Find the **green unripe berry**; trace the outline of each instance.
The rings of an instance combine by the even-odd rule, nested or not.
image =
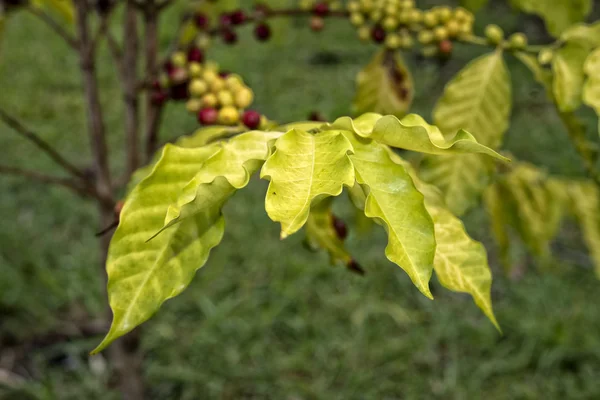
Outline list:
[[[423,22],[425,26],[431,28],[437,25],[438,23],[438,19],[434,12],[429,11],[423,14]]]
[[[394,50],[400,48],[400,47],[402,43],[400,35],[393,33],[388,35],[387,35],[384,43],[386,48]]]
[[[383,14],[381,10],[373,10],[370,14],[369,16],[370,20],[374,22],[378,22],[383,18]]]
[[[194,78],[198,78],[202,75],[203,69],[202,71],[202,66],[200,63],[196,62],[191,62],[188,67],[190,77]]]
[[[405,25],[410,23],[411,21],[411,12],[409,11],[401,11],[399,14],[398,19],[399,23]]]
[[[473,31],[473,27],[471,23],[467,22],[462,22],[461,24],[460,22],[459,36],[464,37],[468,37],[472,35]]]
[[[234,100],[233,96],[230,91],[224,90],[222,90],[217,93],[217,97],[218,101],[221,106],[230,106],[234,104]]]
[[[452,16],[452,12],[450,8],[446,6],[442,6],[440,7],[435,9],[435,12],[439,21],[442,23],[449,21]]]
[[[436,46],[426,46],[421,50],[421,54],[426,57],[431,57],[437,55],[438,51],[438,47]]]
[[[201,109],[203,104],[201,100],[197,98],[189,99],[186,103],[186,110],[191,113],[196,114]]]
[[[208,87],[207,83],[203,80],[199,79],[193,79],[190,83],[189,88],[190,94],[194,97],[199,97],[203,95],[208,91]]]
[[[553,50],[549,48],[545,48],[540,51],[540,52],[538,56],[538,60],[540,64],[544,66],[549,64],[553,61],[554,54]]]
[[[527,37],[522,33],[515,33],[509,37],[509,44],[511,48],[516,50],[520,50],[524,49],[527,45],[528,41],[527,42]]]
[[[313,7],[313,1],[311,0],[300,0],[299,5],[300,9],[307,11],[312,9]]]
[[[445,26],[447,30],[448,34],[448,37],[453,38],[457,37],[461,31],[461,25],[455,20],[449,20],[446,24]]]
[[[413,9],[409,11],[409,23],[413,24],[417,24],[422,22],[423,20],[423,12],[419,9]]]
[[[448,32],[446,28],[441,26],[439,26],[435,28],[433,32],[435,40],[439,42],[440,42],[447,39],[448,37]]]
[[[240,115],[238,111],[235,107],[231,106],[227,106],[220,109],[218,115],[218,119],[220,123],[227,125],[231,125],[236,124],[239,120]]]
[[[169,74],[163,73],[161,74],[160,75],[158,80],[161,88],[165,88],[169,86],[170,82],[170,79],[168,75]]]
[[[454,18],[459,22],[463,22],[467,21],[468,22],[473,22],[474,16],[473,18],[473,14],[469,11],[461,7],[458,7],[454,12]]]
[[[187,63],[187,57],[186,53],[181,51],[178,51],[172,54],[171,60],[172,64],[177,67],[184,67]]]
[[[397,6],[392,4],[388,4],[385,8],[385,14],[387,14],[389,16],[394,16],[396,15],[398,11],[398,7]]]
[[[365,13],[367,13],[373,10],[374,6],[374,4],[372,0],[363,0],[360,2],[361,8],[361,10]]]
[[[414,0],[401,0],[400,7],[406,9],[411,9],[415,7],[415,3]]]
[[[358,36],[360,40],[365,42],[370,41],[371,37],[371,28],[368,26],[361,26],[358,30]]]
[[[386,31],[391,32],[395,30],[398,26],[398,21],[396,18],[387,16],[383,21],[382,26]]]
[[[347,10],[351,12],[352,13],[357,12],[361,10],[361,5],[359,1],[350,1],[347,6]]]
[[[365,21],[364,16],[360,13],[356,12],[351,14],[350,19],[351,24],[358,27],[359,26],[363,25]]]
[[[432,31],[428,30],[424,30],[420,32],[419,31],[418,39],[419,43],[423,45],[431,44],[434,40],[434,35]]]
[[[499,44],[503,41],[504,37],[504,33],[502,29],[497,25],[493,24],[491,24],[485,27],[485,35],[489,42],[492,44],[498,45]]]

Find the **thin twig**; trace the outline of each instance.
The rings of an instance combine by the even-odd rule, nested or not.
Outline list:
[[[24,126],[16,119],[7,113],[4,109],[0,108],[0,119],[17,133],[34,143],[39,148],[43,151],[54,161],[68,172],[84,181],[86,178],[84,173],[70,162],[49,144],[38,135]]]
[[[158,14],[153,6],[154,1],[148,0],[148,8],[144,11],[145,39],[144,47],[145,59],[145,73],[148,81],[153,82],[156,78],[159,70],[158,57]],[[146,103],[146,116],[147,124],[145,132],[145,147],[146,163],[150,160],[156,149],[158,142],[158,133],[162,112],[162,106],[154,104],[149,96],[147,96]]]
[[[68,188],[75,191],[80,194],[85,194],[85,191],[81,183],[76,180],[48,175],[36,171],[28,170],[10,166],[0,165],[0,174],[19,176],[47,184],[54,184]]]
[[[78,43],[76,39],[57,22],[49,15],[42,10],[38,8],[34,7],[27,7],[26,9],[45,23],[60,36],[61,36],[70,47],[74,49],[78,49]]]
[[[136,10],[134,4],[129,0],[126,5],[124,17],[124,35],[122,77],[122,85],[125,107],[126,160],[125,179],[128,180],[132,173],[136,170],[139,165],[139,93],[137,89],[138,73],[138,52],[139,48]]]

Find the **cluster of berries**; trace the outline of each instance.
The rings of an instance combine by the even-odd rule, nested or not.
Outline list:
[[[415,45],[415,36],[419,44],[423,46],[423,54],[428,55],[439,53],[449,54],[452,50],[452,40],[472,36],[474,17],[472,13],[461,7],[454,9],[444,6],[435,7],[428,10],[423,10],[416,8],[414,0],[353,0],[348,3],[347,8],[350,13],[350,22],[358,28],[358,37],[364,41],[372,41],[382,44],[391,49],[410,49]]]
[[[343,11],[343,5],[341,1],[337,0],[300,0],[299,4],[300,10],[310,12],[312,15],[309,24],[312,31],[319,32],[325,27],[325,18],[333,12]]]
[[[518,32],[513,34],[506,40],[504,38],[504,31],[498,26],[494,24],[486,25],[485,31],[485,35],[489,43],[495,45],[501,45],[508,49],[517,50],[523,50],[527,46],[528,42],[527,37],[522,33]]]
[[[189,112],[195,114],[202,125],[212,125],[216,124],[229,125],[235,125],[241,122],[250,129],[256,129],[264,122],[264,118],[256,111],[246,109],[252,104],[254,96],[252,91],[239,76],[219,70],[219,66],[213,62],[204,62],[204,53],[200,48],[193,46],[187,52],[181,51],[175,52],[165,66],[165,71],[154,85],[152,99],[155,104],[161,104],[169,98],[180,101],[186,101],[186,107]]]

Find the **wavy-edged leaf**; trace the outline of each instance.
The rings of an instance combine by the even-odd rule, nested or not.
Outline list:
[[[583,21],[590,12],[592,7],[591,0],[511,0],[512,5],[524,12],[539,15],[544,21],[548,30],[553,36],[558,37],[561,33],[574,24]]]
[[[589,55],[586,60],[584,66],[584,73],[588,76],[583,88],[583,100],[585,104],[594,109],[600,117],[600,48],[598,48]],[[600,28],[600,23],[597,24]],[[600,32],[598,34],[600,38]]]
[[[488,4],[488,0],[460,0],[460,4],[467,9],[474,13],[475,13]]]
[[[490,320],[499,331],[500,329],[493,312],[491,294],[492,275],[488,263],[486,250],[482,244],[472,239],[467,233],[461,220],[454,216],[447,208],[443,199],[443,195],[439,189],[420,180],[414,170],[401,157],[389,150],[390,155],[393,161],[404,166],[409,172],[417,188],[424,196],[426,208],[434,222],[436,245],[434,264],[434,271],[443,286],[452,291],[470,294],[476,304]]]
[[[181,293],[189,284],[196,270],[205,263],[211,249],[219,243],[223,234],[224,224],[220,211],[220,204],[207,203],[203,212],[171,229],[148,243],[148,238],[163,226],[167,206],[176,200],[181,190],[196,173],[203,163],[219,150],[216,145],[193,149],[180,148],[172,145],[166,145],[160,159],[150,175],[139,184],[127,199],[120,215],[120,223],[111,241],[107,262],[109,303],[113,312],[113,321],[109,332],[102,342],[93,352],[98,353],[117,338],[125,334],[151,317],[160,307],[163,302]]]
[[[595,266],[596,275],[600,280],[600,193],[598,187],[592,182],[569,182],[568,187],[569,203],[571,211],[575,216],[580,224],[584,240],[587,246]]]
[[[500,50],[480,57],[468,64],[447,86],[443,95],[434,109],[434,121],[444,135],[452,134],[463,129],[473,133],[478,142],[492,148],[497,148],[501,143],[504,132],[508,129],[511,104],[511,87],[509,75]],[[461,215],[475,203],[488,183],[492,165],[489,160],[475,154],[425,157],[423,166],[420,170],[422,178],[440,188],[444,193],[446,204],[454,214]]]
[[[591,49],[595,48],[600,46],[600,22],[596,22],[596,23],[588,25],[589,24],[577,24],[569,28],[561,34],[560,39],[565,42],[576,42],[587,46]]]
[[[555,52],[552,63],[552,70],[554,74],[553,87],[553,94],[560,111],[565,112],[570,112],[575,110],[582,104],[582,93],[584,81],[584,64],[589,52],[586,47],[576,43],[568,43]]]
[[[268,215],[273,221],[281,223],[281,235],[282,239],[298,231],[306,222],[312,202],[316,202],[327,196],[338,196],[342,191],[344,186],[354,186],[354,170],[347,153],[352,152],[352,146],[346,137],[338,131],[328,131],[312,134],[296,129],[292,129],[275,141],[275,150],[263,165],[261,172],[261,178],[269,178],[270,182],[265,201],[265,207]]]
[[[429,281],[432,273],[435,250],[435,242],[433,222],[425,207],[423,195],[417,190],[405,167],[396,163],[391,159],[386,147],[374,141],[361,138],[348,131],[346,135],[351,141],[355,151],[350,157],[356,171],[356,179],[367,194],[364,210],[366,216],[375,220],[385,227],[388,237],[388,243],[385,250],[387,258],[402,268],[409,276],[416,287],[428,298],[433,298],[429,288]]]
[[[334,217],[331,210],[331,197],[323,200],[311,207],[309,215],[306,224],[306,234],[308,242],[313,246],[322,248],[328,252],[332,264],[340,262],[347,266],[352,260],[352,257],[345,247],[342,239],[340,239],[334,227]]]
[[[414,92],[414,87],[411,75],[399,53],[383,49],[378,52],[370,62],[357,76],[357,89],[353,104],[353,110],[355,114],[360,114],[371,112],[394,115],[400,117],[406,114],[411,105]]]
[[[283,133],[277,132],[250,131],[237,136],[229,140],[216,143],[219,149],[216,153],[204,162],[202,166],[181,191],[176,201],[168,207],[167,214],[165,218],[163,230],[203,211],[207,202],[213,201],[217,197],[222,197],[224,201],[237,190],[246,186],[251,176],[260,169],[270,152],[270,143]],[[219,181],[219,191],[217,194],[211,184]]]

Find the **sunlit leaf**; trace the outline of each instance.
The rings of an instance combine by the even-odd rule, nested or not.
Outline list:
[[[567,42],[575,42],[582,45],[587,46],[591,49],[595,48],[600,46],[600,22],[596,22],[596,23],[588,25],[589,24],[577,24],[569,28],[562,33],[560,37],[561,40]]]
[[[524,12],[539,15],[544,21],[549,32],[557,38],[561,33],[574,24],[583,21],[590,12],[592,7],[592,0],[511,0],[513,6]]]
[[[406,114],[412,103],[414,89],[412,77],[399,54],[388,50],[380,50],[372,60],[357,76],[357,89],[353,104],[353,110],[356,115],[370,112],[393,115],[400,117]]]
[[[74,23],[74,6],[71,0],[33,0],[32,3],[33,7],[43,8],[51,11],[56,13],[62,17],[66,22],[70,23]]]
[[[598,48],[588,56],[584,65],[584,72],[588,76],[583,88],[583,100],[585,104],[593,108],[600,117],[600,48]]]
[[[555,100],[561,112],[568,112],[576,110],[582,104],[582,93],[584,81],[584,63],[590,51],[586,47],[573,43],[568,43],[556,51],[552,63],[552,70],[554,74],[553,89]]]
[[[460,0],[460,4],[467,9],[475,13],[480,9],[488,4],[488,0]]]
[[[388,236],[388,243],[385,252],[388,259],[401,267],[409,276],[414,284],[426,297],[433,298],[428,285],[432,273],[435,248],[434,227],[430,216],[425,208],[423,196],[416,188],[410,176],[404,167],[392,161],[386,147],[370,140],[360,138],[348,131],[346,135],[351,141],[355,152],[350,157],[356,171],[356,179],[367,194],[364,210],[367,217],[374,219],[386,229]]]
[[[281,237],[284,238],[298,231],[306,222],[312,202],[316,202],[327,196],[338,196],[342,191],[344,186],[354,186],[354,171],[348,155],[352,150],[352,146],[345,136],[336,131],[328,131],[311,134],[297,129],[293,129],[282,136],[275,143],[275,151],[264,164],[261,173],[261,177],[270,179],[265,206],[267,213],[272,220],[281,223]]]

